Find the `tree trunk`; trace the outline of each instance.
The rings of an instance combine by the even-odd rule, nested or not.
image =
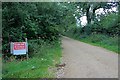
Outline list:
[[[85,35],[89,35],[91,33],[90,29],[91,19],[90,8],[90,4],[87,9],[86,7],[86,14],[87,20],[87,24],[84,29]]]
[[[86,10],[87,24],[89,25],[91,22],[90,11],[89,10],[90,8],[90,4],[89,6]]]

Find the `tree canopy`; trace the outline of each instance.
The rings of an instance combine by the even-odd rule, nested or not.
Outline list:
[[[119,32],[119,26],[120,22],[119,21],[118,16],[120,16],[119,12],[109,11],[109,10],[105,13],[107,14],[96,15],[95,11],[101,8],[103,8],[103,10],[111,9],[113,7],[117,7],[119,11],[120,10],[118,2],[96,2],[98,3],[92,2],[69,2],[71,3],[65,2],[44,2],[40,3],[40,2],[33,3],[29,2],[30,3],[24,2],[10,2],[8,3],[6,2],[2,4],[2,18],[3,42],[3,50],[9,49],[9,42],[13,41],[23,41],[26,37],[29,39],[35,39],[39,38],[45,40],[53,41],[59,39],[59,34],[65,32],[63,31],[68,31],[71,29],[76,28],[76,19],[80,19],[82,16],[86,16],[87,18],[87,24],[84,28],[83,26],[81,31],[77,30],[80,32],[84,32],[88,34],[90,34],[93,32],[99,32],[103,33],[106,32],[106,34],[111,34],[109,35],[118,34]],[[99,18],[100,20],[100,21],[98,20]],[[79,23],[80,25],[82,24],[80,23]]]

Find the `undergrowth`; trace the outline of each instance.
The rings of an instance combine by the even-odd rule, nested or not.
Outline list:
[[[89,35],[81,34],[80,35],[71,33],[67,33],[64,35],[80,41],[91,44],[91,45],[98,46],[102,47],[114,52],[119,53],[120,53],[118,50],[118,36],[113,37],[103,34],[93,34]]]
[[[20,61],[15,60],[11,62],[9,62],[3,63],[3,78],[54,78],[55,76],[54,72],[50,72],[49,69],[51,67],[55,67],[53,66],[57,63],[60,63],[61,52],[60,41],[50,42],[52,43],[46,42],[48,41],[34,40],[30,40],[28,43],[31,50],[29,50],[29,58],[28,60]]]

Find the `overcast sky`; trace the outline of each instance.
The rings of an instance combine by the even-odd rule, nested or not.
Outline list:
[[[88,17],[84,16],[80,18],[81,22],[81,25],[84,26],[87,24],[87,18]],[[99,14],[105,14],[105,11],[104,13],[103,8],[101,8],[95,11],[96,15]],[[116,11],[117,13],[117,8],[115,7],[111,8],[113,9],[109,9],[109,11]],[[77,22],[80,23],[80,21]],[[106,11],[107,13],[107,10]]]

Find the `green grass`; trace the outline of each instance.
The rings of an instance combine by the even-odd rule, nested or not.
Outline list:
[[[118,53],[118,45],[113,45],[107,44],[104,42],[103,41],[99,42],[92,42],[88,39],[81,39],[83,40],[79,40],[81,41],[92,45],[102,47],[111,51]]]
[[[52,45],[48,44],[50,45],[47,44],[49,43],[41,44],[43,46],[38,45],[38,42],[37,44],[35,40],[33,41],[31,41],[28,43],[34,45],[32,46],[33,50],[33,53],[31,53],[32,57],[27,60],[22,61],[18,61],[8,62],[3,64],[3,76],[1,77],[6,78],[54,78],[55,76],[54,72],[49,71],[49,67],[55,68],[54,67],[54,66],[56,63],[60,63],[61,51],[60,43],[56,42],[55,41],[53,45],[51,44]]]
[[[95,34],[87,36],[88,35],[79,35],[70,33],[70,34],[65,35],[67,36],[77,40],[90,44],[96,46],[102,47],[109,50],[117,53],[120,53],[120,52],[118,52],[118,37],[112,37],[102,34]]]

